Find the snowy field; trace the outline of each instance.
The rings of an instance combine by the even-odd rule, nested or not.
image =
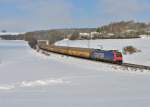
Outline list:
[[[102,48],[108,50],[116,49],[121,51],[122,53],[123,48],[127,46],[132,46],[140,50],[141,50],[141,52],[132,54],[133,55],[126,55],[122,56],[124,57],[124,62],[128,63],[139,64],[150,66],[150,38],[141,38],[137,39],[112,39],[96,40],[91,40],[88,44],[88,41],[86,40],[82,40],[72,41],[64,40],[56,43],[56,45],[66,46],[79,47],[83,47],[88,48],[89,45],[91,49],[92,48],[100,49]]]
[[[149,83],[150,79],[150,75],[149,71],[137,70],[118,67],[117,66],[100,63],[68,57],[60,55],[50,54],[50,56],[46,56],[31,49],[29,47],[26,42],[22,41],[6,41],[0,40],[0,106],[3,107],[150,107],[150,88]],[[82,42],[75,42],[76,45]]]

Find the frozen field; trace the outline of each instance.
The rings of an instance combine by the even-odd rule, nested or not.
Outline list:
[[[51,54],[50,56],[46,56],[42,54],[36,52],[28,47],[27,43],[23,41],[4,41],[0,40],[0,106],[3,107],[150,107],[150,88],[149,83],[150,79],[150,75],[149,71],[144,71],[128,69],[106,64],[77,59],[69,57],[58,55]],[[81,46],[83,42],[72,42],[73,45]],[[116,42],[114,41],[111,46],[115,45]],[[137,46],[142,46],[137,43],[136,47]],[[103,48],[111,48],[107,46]],[[131,40],[127,42],[132,43]],[[97,41],[101,43],[103,41]],[[97,42],[93,42],[93,45]],[[123,41],[119,44],[124,43]],[[106,44],[108,42],[103,42]],[[143,44],[142,47],[143,50]]]
[[[110,39],[98,40],[91,40],[89,44],[90,46],[90,48],[94,48],[101,49],[99,48],[103,47],[103,49],[109,50],[116,49],[122,51],[123,48],[127,46],[131,46],[130,45],[140,50],[141,50],[141,52],[130,55],[124,55],[124,62],[128,63],[141,64],[150,66],[150,54],[149,56],[150,50],[150,38],[143,38],[141,39],[119,39],[121,40],[117,39],[118,40],[114,39]],[[64,41],[57,42],[56,45],[69,46],[79,47],[83,47],[88,48],[88,41],[86,40],[80,40],[74,41],[62,40]]]

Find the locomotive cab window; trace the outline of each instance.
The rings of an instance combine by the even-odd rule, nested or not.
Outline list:
[[[120,52],[116,52],[116,56],[119,57],[123,56],[122,55]]]

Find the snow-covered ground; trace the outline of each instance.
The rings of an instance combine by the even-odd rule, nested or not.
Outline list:
[[[29,48],[26,42],[22,41],[6,41],[0,40],[0,106],[3,107],[101,107],[99,106],[106,107],[150,107],[150,88],[149,83],[150,79],[150,75],[149,71],[145,71],[123,68],[111,65],[73,58],[60,55],[50,54],[50,56],[46,56],[33,50]]]
[[[146,65],[150,66],[150,39],[148,38],[140,38],[138,39],[111,39],[95,40],[90,40],[90,42],[86,40],[82,40],[72,41],[64,40],[56,43],[56,45],[68,46],[77,47],[83,47],[88,48],[90,45],[90,48],[95,48],[100,49],[102,48],[108,50],[116,49],[121,51],[122,53],[123,48],[127,46],[132,46],[140,50],[141,50],[141,52],[130,55],[126,55],[122,56],[124,57],[124,62],[129,63],[139,64]]]
[[[19,32],[21,33],[13,32],[0,32],[0,36],[9,35],[15,35],[24,34],[26,32]]]

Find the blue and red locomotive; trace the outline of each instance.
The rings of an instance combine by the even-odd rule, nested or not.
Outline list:
[[[93,51],[92,50],[91,57],[92,59],[104,61],[108,61],[109,62],[122,64],[123,60],[122,53],[116,50],[101,50],[97,49]]]

